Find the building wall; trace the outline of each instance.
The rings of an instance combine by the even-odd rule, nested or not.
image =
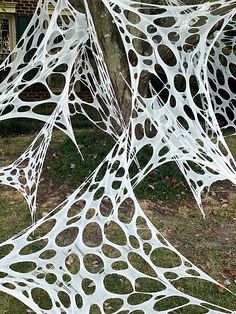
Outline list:
[[[34,14],[37,4],[38,1],[36,0],[7,0],[7,2],[16,3],[17,3],[16,8],[16,14],[31,16]]]

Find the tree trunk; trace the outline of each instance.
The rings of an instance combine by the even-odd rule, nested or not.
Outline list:
[[[131,114],[131,94],[129,86],[130,86],[130,76],[127,58],[125,51],[118,29],[109,12],[102,2],[102,0],[88,0],[87,2],[94,24],[100,46],[102,50],[107,68],[113,87],[116,97],[119,106],[124,120],[127,125]],[[142,73],[139,84],[139,89],[142,90],[142,96],[148,95],[148,87],[151,76],[148,71]],[[83,7],[83,0],[70,0],[71,4],[76,8],[81,10]],[[168,51],[164,51],[163,54],[167,60],[173,56],[168,54]],[[142,2],[149,3],[153,3],[155,0],[136,0],[142,3]],[[206,1],[193,0],[195,1],[190,3],[201,3]],[[216,24],[212,32],[218,29],[220,25]],[[129,20],[135,19],[131,12]],[[145,45],[142,47],[138,50],[145,50]],[[157,0],[156,3],[161,3],[165,1]],[[195,38],[190,45],[194,45]],[[190,0],[185,0],[186,5]]]
[[[88,4],[93,20],[97,34],[99,43],[103,52],[105,61],[110,77],[117,100],[123,117],[126,124],[128,123],[131,113],[131,95],[129,87],[127,83],[130,85],[130,79],[128,63],[122,41],[121,40],[119,32],[109,12],[103,4],[101,0],[89,0]]]

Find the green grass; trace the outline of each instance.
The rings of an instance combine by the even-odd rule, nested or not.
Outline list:
[[[11,314],[15,313],[20,314],[26,314],[28,309],[28,307],[22,303],[22,302],[10,295],[2,292],[0,292],[0,313],[3,314]]]
[[[236,235],[234,227],[236,203],[236,194],[232,194],[229,200],[230,205],[224,209],[219,202],[210,198],[205,200],[207,219],[204,221],[194,203],[189,203],[189,191],[179,171],[175,165],[170,163],[153,172],[138,185],[135,192],[141,201],[141,206],[152,222],[159,230],[180,252],[205,271],[224,284],[225,279],[230,280],[229,288],[236,293],[236,286],[233,278],[224,273],[224,269],[235,270],[235,239]],[[73,144],[56,132],[49,151],[46,165],[49,169],[50,174],[44,173],[46,183],[49,176],[53,178],[53,187],[55,191],[62,186],[66,189],[65,194],[79,185],[101,162],[114,144],[113,140],[94,130],[87,130],[77,131],[78,141],[86,160],[81,159]],[[136,305],[141,304],[149,299],[151,293],[162,290],[163,286],[155,276],[152,268],[138,255],[133,252],[128,257],[130,264],[141,272],[133,290],[128,280],[115,273],[121,269],[127,269],[127,263],[123,261],[113,263],[114,274],[106,277],[104,282],[108,290],[118,293],[113,299],[106,300],[103,310],[109,314],[117,310],[119,314],[129,313],[119,310],[122,306],[122,301],[118,295],[130,292],[128,303]],[[0,211],[5,213],[1,218],[0,241],[4,241],[31,224],[30,215],[23,199],[17,192],[7,192],[8,189],[1,189],[0,200]],[[200,280],[182,279],[176,279],[172,272],[165,274],[172,280],[172,284],[179,290],[231,309],[236,309],[236,298],[225,290]],[[23,137],[0,139],[0,143],[3,149],[1,160],[3,165],[16,157],[29,144],[31,137]],[[13,313],[26,314],[27,307],[11,296],[0,292],[0,313]],[[157,249],[151,253],[151,259],[154,265],[161,266],[167,265],[170,267],[179,265],[179,258],[169,250]],[[119,245],[124,245],[127,241],[126,236],[116,224],[112,223],[106,227],[106,236],[113,242]],[[87,254],[84,260],[86,269],[92,273],[103,273],[103,262],[96,254]],[[186,299],[174,297],[155,301],[155,309],[162,310],[184,303]],[[68,276],[63,278],[65,282],[70,281],[70,276],[78,273],[81,266],[79,261],[72,253],[67,261]],[[38,304],[46,309],[50,307],[50,301],[45,293],[40,290],[34,290],[34,296]],[[94,242],[94,231],[96,234],[96,241],[100,241],[99,230],[96,225],[89,225],[85,234],[86,240],[92,246]],[[172,311],[173,314],[200,314],[206,312],[204,308],[189,306],[184,309]],[[46,243],[39,240],[23,248],[20,254],[28,254],[36,251]],[[60,234],[57,239],[59,246],[67,245],[67,235],[73,238],[77,231],[70,229],[68,224],[68,233]],[[45,224],[34,233],[30,235],[31,240],[44,235],[52,228],[52,224]],[[138,223],[140,236],[144,239],[149,239],[150,235],[143,220],[139,219]],[[104,255],[111,257],[119,257],[119,251],[105,244],[102,248]],[[126,215],[125,208],[131,210],[132,204],[124,204],[119,213],[119,218],[126,223],[132,218]],[[34,264],[24,264],[14,263],[13,268],[17,271],[25,272],[34,268]],[[93,295],[93,285],[86,277],[82,283],[88,296]],[[39,209],[38,218],[45,211],[49,211],[47,195],[44,195],[44,202]],[[144,165],[149,155],[143,152],[139,157],[140,166]],[[167,202],[171,207],[159,212],[160,200]],[[53,283],[55,278],[49,269],[45,279],[48,283]],[[68,307],[69,301],[67,295],[63,293],[60,297],[63,303]],[[100,313],[99,308],[92,304],[90,314]],[[81,209],[79,205],[70,212],[71,218]],[[150,246],[144,242],[144,251],[150,254]],[[4,247],[0,252],[0,258],[6,254],[8,248]],[[48,258],[55,253],[47,251],[42,258]],[[182,200],[182,206],[176,204],[179,195]],[[87,214],[87,219],[91,218],[94,214],[92,210]],[[134,248],[138,245],[134,239],[130,239]],[[139,314],[143,312],[136,310],[131,314]],[[81,307],[81,301],[78,296],[77,304]],[[108,201],[103,210],[107,211]],[[151,279],[143,279],[146,274]],[[21,140],[22,146],[16,145]],[[229,139],[234,146],[233,139]],[[132,174],[137,170],[132,169]]]
[[[68,138],[58,147],[58,154],[54,157],[49,165],[49,174],[52,179],[54,184],[58,187],[66,183],[73,189],[79,186],[79,184],[83,182],[108,154],[115,143],[109,136],[95,129],[85,129],[77,132],[77,138],[84,160],[83,160],[72,142]],[[174,162],[171,162],[163,165],[156,170],[152,171],[148,176],[143,179],[135,189],[135,192],[138,198],[153,200],[168,201],[172,201],[178,198],[180,199],[184,193],[189,193],[189,189],[185,181],[183,176]],[[144,150],[138,154],[138,159],[141,167],[145,165],[148,160],[149,154]],[[132,176],[139,171],[136,165],[133,163],[130,170],[131,176]]]
[[[117,295],[112,299],[106,300],[104,308],[108,314],[122,306],[122,300],[118,297],[129,292],[128,303],[135,305],[141,304],[149,299],[152,293],[163,290],[164,286],[159,281],[152,269],[140,256],[133,252],[129,254],[129,261],[133,267],[139,270],[144,276],[148,275],[150,279],[144,279],[141,274],[139,279],[136,280],[134,291],[128,279],[117,274],[110,275],[106,276],[104,283],[107,289]],[[219,276],[222,267],[227,267],[221,265],[217,250],[213,255],[209,246],[214,240],[214,235],[207,233],[208,229],[212,227],[213,224],[211,215],[202,227],[202,240],[197,241],[192,231],[198,229],[202,224],[197,213],[190,211],[188,213],[190,217],[182,210],[171,224],[172,232],[175,236],[182,232],[181,237],[177,236],[181,242],[180,252],[187,250],[191,260],[195,259],[200,263],[206,262],[211,263],[213,269],[208,270]],[[183,279],[177,279],[170,271],[166,276],[171,279],[173,284],[176,288],[193,296],[200,297],[207,302],[211,302],[232,309],[236,309],[236,297],[226,291],[222,291],[216,286],[205,282],[201,280]],[[1,239],[4,240],[30,224],[30,215],[23,203],[23,199],[18,195],[13,200],[10,193],[4,192],[0,199],[0,210],[5,210],[1,226]],[[180,265],[180,260],[176,254],[166,249],[156,249],[151,254],[151,259],[154,265],[161,267],[172,267]],[[0,295],[0,313],[13,313],[26,314],[27,307],[14,298],[1,292]],[[156,300],[154,308],[157,310],[165,310],[185,303],[186,299],[174,297],[170,297],[163,300]],[[84,260],[87,269],[92,273],[103,273],[103,264],[99,257],[90,253]],[[108,238],[113,242],[119,244],[124,244],[126,238],[124,234],[118,230],[116,225],[111,224],[106,231]],[[37,303],[43,308],[50,309],[50,301],[47,295],[41,289],[35,289],[34,293],[34,297]],[[217,208],[217,212],[214,215],[216,224],[226,223],[230,220],[234,219],[233,211],[228,210],[228,215],[224,214],[221,208]],[[188,306],[186,308],[173,311],[173,314],[179,314],[206,313],[205,307]],[[81,266],[76,256],[71,255],[72,262],[68,263],[68,270],[72,275],[78,273]],[[87,295],[93,295],[94,289],[90,280],[85,278],[82,283],[83,287]],[[20,272],[26,272],[32,269],[34,265],[15,263],[13,269]],[[28,254],[37,250],[43,244],[35,242],[36,247],[31,245],[24,248],[21,253]],[[44,225],[31,237],[43,236],[53,226]],[[113,270],[125,269],[128,265],[123,262],[117,262],[112,264]],[[45,278],[47,282],[54,283],[55,279],[49,271]],[[9,224],[19,210],[21,219],[17,219],[17,224]],[[67,307],[69,303],[68,295],[61,295],[61,299]],[[114,253],[112,248],[104,248],[104,254],[110,256]],[[95,314],[100,313],[96,306],[92,306],[90,313]],[[0,253],[0,259],[4,254],[5,247]],[[235,284],[230,287],[236,292],[236,286]],[[144,222],[140,221],[138,226],[143,227]],[[156,217],[152,212],[151,221]],[[189,250],[189,245],[194,246],[194,249]],[[221,248],[222,254],[226,248]],[[147,253],[149,250],[148,245],[146,245]],[[186,246],[186,239],[190,243]],[[63,241],[62,234],[59,240]],[[235,202],[232,207],[236,207]]]
[[[0,239],[0,243],[15,235],[17,231],[19,232],[27,227],[31,222],[31,217],[27,206],[24,201],[23,197],[11,197],[11,193],[18,193],[14,190],[12,188],[10,192],[1,193],[0,197],[1,219]]]
[[[66,139],[58,148],[56,154],[49,165],[49,176],[53,179],[53,183],[58,187],[62,185],[67,182],[70,188],[75,188],[87,178],[91,173],[100,163],[104,159],[111,149],[114,144],[112,139],[99,131],[94,129],[88,129],[77,132],[77,139],[81,152],[84,157],[84,161],[81,157],[75,146],[70,139]]]
[[[23,200],[23,198],[19,196],[15,190],[10,190],[13,192],[1,192],[0,201],[1,220],[0,237],[0,242],[2,242],[13,236],[25,228],[29,225],[31,220],[29,211],[26,205]],[[13,297],[0,291],[0,313],[3,314],[17,313],[21,314],[25,314],[27,307],[19,301]],[[11,248],[5,247],[0,249],[0,258],[6,255]],[[27,270],[23,267],[23,271]],[[19,269],[22,269],[20,265]]]

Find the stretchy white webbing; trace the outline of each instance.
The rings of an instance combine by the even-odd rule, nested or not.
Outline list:
[[[235,162],[224,139],[218,120],[224,123],[223,128],[235,133],[236,73],[235,23],[236,6],[235,1],[226,1],[187,6],[177,1],[168,1],[168,5],[159,5],[129,0],[102,0],[119,31],[127,58],[130,75],[131,106],[132,110],[128,125],[125,125],[112,85],[90,12],[85,0],[86,15],[79,13],[65,0],[40,2],[32,21],[14,50],[1,66],[0,71],[7,76],[0,86],[0,120],[22,117],[44,121],[45,125],[31,145],[15,162],[0,169],[0,181],[19,190],[27,200],[34,222],[37,191],[44,160],[54,127],[64,131],[76,144],[70,117],[78,112],[89,118],[95,125],[111,135],[115,140],[115,144],[108,156],[84,183],[58,207],[48,215],[14,237],[1,244],[0,250],[6,254],[0,259],[0,290],[15,296],[37,313],[173,313],[178,309],[203,313],[233,313],[228,310],[187,294],[184,289],[178,289],[177,284],[180,279],[216,282],[181,255],[156,229],[141,209],[132,190],[149,172],[167,162],[175,161],[189,184],[201,210],[201,193],[216,181],[227,179],[236,183]],[[27,101],[23,94],[36,83],[48,91],[48,97],[39,101]],[[130,170],[133,164],[139,165],[139,153],[145,149],[149,157],[145,165],[138,166],[135,175]],[[87,102],[79,96],[78,85],[82,83],[89,90],[91,101]],[[57,93],[50,87],[54,76],[64,83],[63,88]],[[38,107],[49,106],[56,108],[51,115],[38,114]],[[148,88],[143,91],[141,83],[143,75],[149,76]],[[96,122],[90,115],[91,110],[96,111]],[[172,304],[171,308],[162,309],[165,303]],[[39,302],[38,291],[45,302]],[[169,263],[168,256],[172,256],[173,264]],[[55,8],[50,17],[51,7]]]

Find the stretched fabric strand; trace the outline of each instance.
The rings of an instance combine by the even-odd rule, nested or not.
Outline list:
[[[131,114],[128,123],[124,120],[112,83],[89,7],[89,3],[85,0],[85,14],[80,13],[65,0],[39,2],[36,12],[22,38],[10,55],[0,67],[0,72],[6,76],[0,86],[0,121],[15,118],[28,118],[44,121],[45,125],[32,143],[15,162],[0,169],[0,183],[12,186],[22,193],[28,203],[33,221],[31,226],[17,235],[1,244],[0,248],[7,252],[0,260],[0,290],[17,298],[37,313],[173,313],[178,309],[200,313],[233,313],[232,309],[227,309],[190,295],[177,287],[176,283],[181,279],[217,283],[178,252],[157,230],[139,206],[133,189],[150,171],[174,160],[185,177],[202,212],[201,193],[218,180],[229,180],[236,184],[235,161],[225,141],[222,129],[234,134],[236,129],[235,112],[236,97],[235,28],[236,3],[232,0],[188,6],[178,1],[170,1],[165,5],[129,0],[101,0],[116,25],[122,41],[128,65],[130,82],[126,82],[131,94],[130,106]],[[70,118],[77,113],[83,114],[96,126],[111,135],[115,141],[114,147],[104,160],[75,192],[47,216],[35,222],[37,192],[43,165],[54,127],[67,134],[77,146]],[[23,95],[36,84],[47,91],[47,97],[39,101],[29,101]],[[79,84],[85,85],[92,99],[86,102],[78,91]],[[54,92],[51,85],[53,78],[59,79],[64,84],[60,91]],[[139,152],[148,151],[149,158],[145,165],[139,165]],[[54,109],[52,114],[39,114],[37,108],[50,105]],[[145,91],[141,87],[144,74],[149,78]],[[170,255],[176,263],[160,262]],[[96,110],[96,121],[90,116],[90,109]],[[132,164],[137,164],[137,172],[131,175]],[[38,292],[46,303],[38,303]],[[173,304],[163,310],[164,302]],[[48,7],[55,9],[50,17]]]

